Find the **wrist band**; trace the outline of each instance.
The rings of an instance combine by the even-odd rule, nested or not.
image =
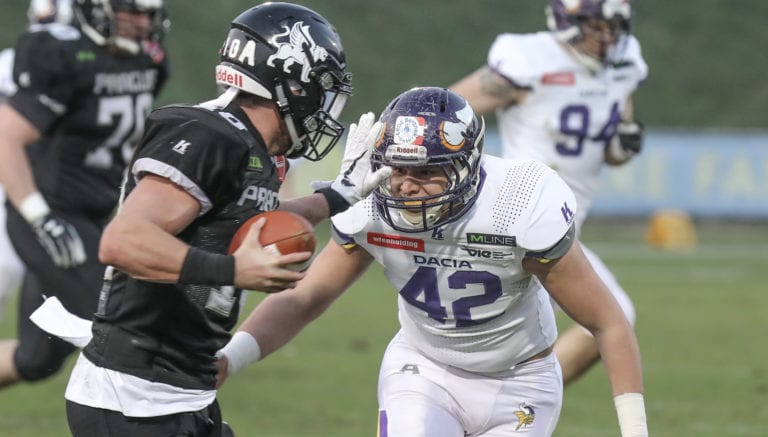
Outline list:
[[[235,256],[212,253],[195,247],[190,247],[188,251],[179,274],[178,283],[183,284],[206,285],[234,285],[235,271]]]
[[[349,202],[342,197],[338,192],[329,187],[316,189],[315,193],[319,193],[323,195],[326,199],[330,211],[329,216],[333,216],[348,209],[351,206]]]
[[[50,213],[50,209],[47,203],[41,193],[36,191],[24,198],[19,205],[18,211],[25,219],[29,223],[35,223]]]
[[[261,350],[259,344],[253,336],[246,332],[242,331],[237,331],[227,344],[223,348],[216,352],[216,357],[219,358],[224,354],[228,361],[227,368],[228,375],[232,375],[248,365],[261,359]]]
[[[617,414],[622,437],[647,437],[648,433],[643,395],[640,393],[627,393],[613,397]]]

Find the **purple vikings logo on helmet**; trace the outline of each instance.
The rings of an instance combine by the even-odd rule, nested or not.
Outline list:
[[[382,113],[383,132],[372,155],[373,170],[388,165],[396,168],[433,166],[441,168],[449,183],[444,192],[435,195],[403,198],[394,196],[387,183],[373,191],[373,199],[384,220],[395,229],[404,232],[422,232],[433,229],[457,219],[467,212],[474,202],[480,182],[480,159],[484,134],[484,124],[482,119],[478,119],[465,99],[446,89],[433,87],[411,89],[395,98]]]

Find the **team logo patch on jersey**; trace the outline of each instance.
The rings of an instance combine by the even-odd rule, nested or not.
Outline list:
[[[570,225],[574,218],[574,214],[567,204],[567,202],[564,202],[564,203],[560,210],[566,223],[566,224]]]
[[[278,173],[278,178],[281,183],[284,182],[286,174],[288,170],[288,160],[283,156],[279,155],[273,157],[273,161]]]
[[[309,82],[309,73],[312,66],[328,57],[328,53],[326,49],[316,44],[311,35],[309,25],[305,25],[302,21],[297,21],[290,29],[287,25],[283,25],[285,32],[274,36],[270,39],[270,43],[277,46],[277,51],[267,59],[267,65],[275,67],[274,61],[279,60],[283,61],[283,71],[290,74],[290,68],[294,63],[302,67],[300,80],[303,82]]]
[[[574,73],[566,72],[561,72],[559,73],[549,73],[545,74],[541,77],[541,81],[542,85],[575,85],[575,77]]]
[[[191,144],[191,143],[183,139],[182,139],[175,143],[175,144],[172,148],[173,151],[182,155],[184,155]]]
[[[405,237],[398,235],[387,234],[371,232],[367,234],[367,239],[368,243],[373,245],[395,249],[402,250],[407,250],[420,252],[424,252],[425,245],[423,240]]]
[[[535,412],[533,408],[525,404],[520,404],[519,410],[514,411],[515,416],[517,416],[518,420],[518,424],[516,428],[516,431],[521,429],[522,427],[526,427],[533,424],[535,417]]]
[[[494,245],[517,247],[516,241],[516,237],[512,236],[495,234],[473,233],[467,233],[466,235],[467,243],[471,244]]]
[[[394,143],[400,145],[422,145],[424,138],[424,132],[426,123],[424,117],[405,116],[401,116],[396,119],[394,131]]]

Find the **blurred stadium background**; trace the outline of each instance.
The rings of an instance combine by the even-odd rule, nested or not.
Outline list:
[[[638,333],[644,357],[648,411],[652,436],[768,436],[768,352],[764,312],[768,305],[768,87],[768,28],[768,3],[762,0],[635,0],[634,29],[650,67],[650,77],[635,97],[636,111],[648,128],[646,150],[628,167],[606,171],[592,221],[585,227],[583,239],[600,254],[635,300],[638,310]],[[396,329],[395,294],[382,283],[379,269],[374,269],[324,316],[285,349],[232,379],[220,394],[225,415],[241,436],[359,436],[375,434],[376,378],[382,350]],[[339,28],[354,77],[355,91],[343,119],[352,123],[362,111],[380,111],[395,94],[416,85],[448,85],[482,64],[494,36],[501,32],[526,32],[544,29],[543,1],[479,0],[475,1],[403,0],[309,0],[302,3],[320,12]],[[231,17],[257,2],[237,0],[166,0],[173,25],[167,39],[173,76],[158,104],[204,101],[214,96],[213,68]],[[0,392],[0,436],[67,436],[62,395],[68,371],[53,380]],[[557,436],[616,436],[615,417],[603,370],[598,367],[568,390]],[[25,27],[27,0],[4,0],[0,17],[0,46],[11,46]],[[288,189],[306,193],[308,180],[332,177],[338,165],[338,155],[310,168],[299,165]],[[0,337],[15,334],[13,310],[0,315]],[[486,146],[490,153],[498,152],[498,141],[491,131]],[[678,211],[652,221],[658,211]],[[321,239],[327,238],[327,227],[320,226]],[[259,294],[251,295],[250,306],[259,301]]]

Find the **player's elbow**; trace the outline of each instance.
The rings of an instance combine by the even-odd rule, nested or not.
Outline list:
[[[125,263],[129,252],[125,237],[131,233],[118,221],[113,220],[105,229],[100,239],[98,255],[100,262],[104,264],[119,267]]]

